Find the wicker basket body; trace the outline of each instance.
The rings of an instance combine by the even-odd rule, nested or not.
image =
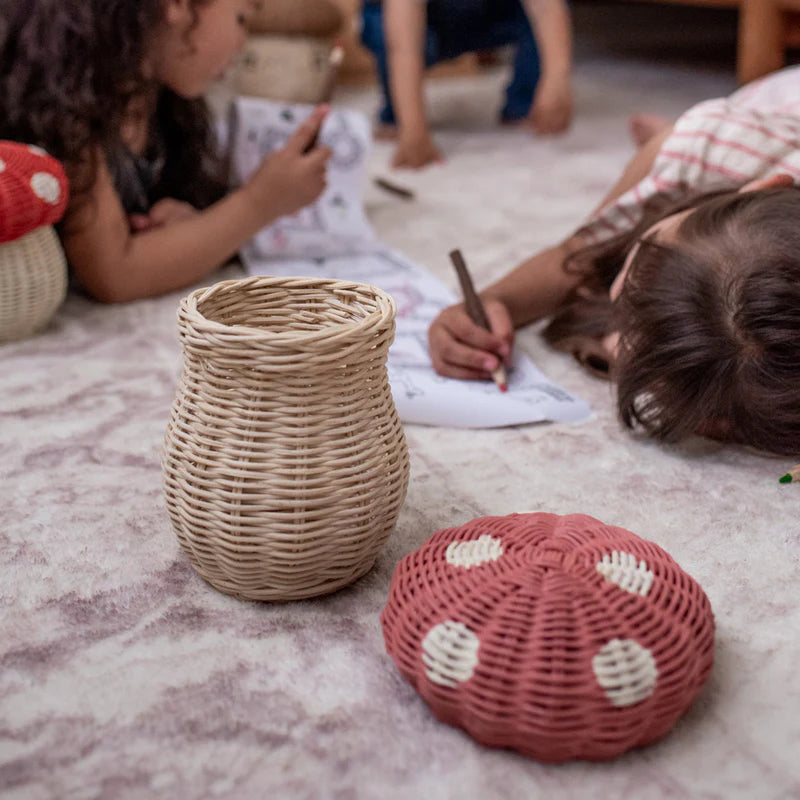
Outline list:
[[[242,54],[235,78],[236,91],[240,94],[283,102],[316,104],[323,101],[329,83],[331,43],[324,40],[301,37],[295,38],[276,35],[249,36]]]
[[[64,300],[67,288],[67,269],[65,255],[53,226],[45,225],[30,233],[12,241],[0,244],[0,341],[8,341],[25,337],[43,328],[48,322]]]
[[[560,762],[572,759],[607,759],[663,737],[690,706],[708,678],[713,664],[714,618],[703,589],[657,545],[588,516],[534,513],[475,519],[463,526],[440,531],[399,563],[392,580],[389,599],[381,618],[388,653],[441,721],[463,728],[484,745],[512,748],[541,761]]]
[[[190,295],[180,304],[179,327],[184,353],[184,369],[167,430],[163,463],[165,498],[172,523],[181,545],[200,574],[219,591],[254,600],[284,601],[326,594],[348,585],[369,570],[395,523],[407,489],[409,465],[407,447],[388,384],[386,356],[394,334],[395,305],[388,295],[366,285],[331,280],[262,277],[221,283]]]

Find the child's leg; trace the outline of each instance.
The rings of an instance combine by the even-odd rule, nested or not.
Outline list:
[[[390,77],[388,61],[388,52],[384,32],[383,16],[380,4],[375,4],[368,2],[363,5],[361,41],[374,55],[383,97],[383,105],[378,114],[378,121],[385,126],[394,126],[396,121],[391,98]],[[440,49],[438,39],[429,25],[426,32],[425,53],[425,66],[431,66],[441,60]]]
[[[514,57],[512,78],[506,89],[506,101],[501,113],[501,119],[505,122],[517,121],[527,117],[531,107],[536,87],[540,77],[540,61],[538,49],[530,23],[520,3],[516,2],[517,7],[510,25],[511,33],[516,39],[516,52]]]
[[[512,78],[506,90],[506,101],[502,111],[502,118],[507,121],[524,119],[528,114],[539,78],[540,68],[538,49],[530,23],[520,0],[436,0],[430,7],[429,20],[439,36],[442,58],[451,58],[467,53],[491,50],[508,44],[516,47]]]

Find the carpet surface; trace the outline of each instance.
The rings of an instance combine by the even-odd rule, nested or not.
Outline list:
[[[319,600],[278,606],[241,602],[215,592],[194,573],[171,531],[162,498],[159,454],[180,368],[175,313],[180,294],[108,308],[73,294],[42,335],[0,348],[0,773],[2,798],[276,798],[428,798],[760,798],[800,798],[800,641],[800,489],[777,483],[791,463],[699,440],[676,448],[661,447],[624,432],[615,420],[610,389],[543,345],[534,329],[521,332],[518,342],[551,378],[590,401],[597,416],[581,426],[537,425],[486,431],[407,427],[412,469],[409,493],[395,531],[371,572],[349,589]],[[633,531],[665,548],[705,589],[717,617],[716,662],[707,690],[666,739],[610,763],[545,766],[509,752],[484,749],[463,733],[437,722],[385,653],[379,620],[395,564],[437,530],[480,516],[514,511],[582,512]],[[638,108],[674,116],[692,102],[732,90],[731,72],[586,58],[577,69],[577,122],[564,138],[542,140],[494,125],[504,77],[501,70],[430,86],[432,113],[447,163],[423,173],[392,176],[418,192],[413,204],[367,187],[367,210],[380,236],[455,287],[446,253],[461,246],[481,286],[529,254],[563,236],[595,205],[632,153],[625,117]],[[367,111],[377,104],[371,89],[343,91],[338,100]],[[386,175],[391,146],[381,143],[373,154],[373,173]],[[243,274],[230,265],[203,283]]]

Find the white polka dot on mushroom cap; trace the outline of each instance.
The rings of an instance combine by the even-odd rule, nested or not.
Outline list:
[[[6,168],[6,164],[4,160],[0,158],[0,173],[4,172]]]
[[[479,662],[478,655],[480,642],[476,634],[461,622],[448,620],[434,626],[426,635],[422,641],[422,660],[426,668],[426,675],[432,682],[451,688],[470,679]]]
[[[47,151],[40,147],[35,145],[28,145],[28,151],[36,155],[42,156],[46,156],[48,155]]]
[[[654,575],[644,560],[637,560],[636,556],[626,552],[612,551],[612,554],[604,554],[602,559],[596,566],[597,572],[604,576],[607,581],[615,584],[625,591],[643,596],[648,595],[653,583]]]
[[[484,533],[475,540],[451,542],[446,549],[445,556],[447,563],[451,565],[468,569],[472,567],[479,566],[492,561],[496,561],[503,555],[503,546],[501,540]]]
[[[44,172],[37,172],[32,177],[30,183],[32,189],[36,196],[48,203],[55,206],[59,201],[61,197],[61,190],[58,180],[52,174]]]
[[[600,649],[593,659],[592,664],[595,676],[610,702],[617,707],[631,706],[649,697],[655,689],[658,679],[658,672],[655,660],[650,650],[631,639],[613,639]]]

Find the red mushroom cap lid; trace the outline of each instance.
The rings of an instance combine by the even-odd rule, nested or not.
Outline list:
[[[21,237],[44,225],[52,225],[63,217],[69,196],[68,183],[64,170],[60,163],[40,148],[15,142],[0,141],[0,243],[12,241]]]
[[[663,549],[624,529],[605,524],[589,516],[533,513],[475,519],[460,527],[440,531],[398,564],[381,619],[388,653],[440,720],[463,728],[485,745],[513,748],[543,761],[558,762],[576,758],[603,759],[661,738],[690,705],[708,677],[713,663],[714,622],[709,601],[702,590]]]

